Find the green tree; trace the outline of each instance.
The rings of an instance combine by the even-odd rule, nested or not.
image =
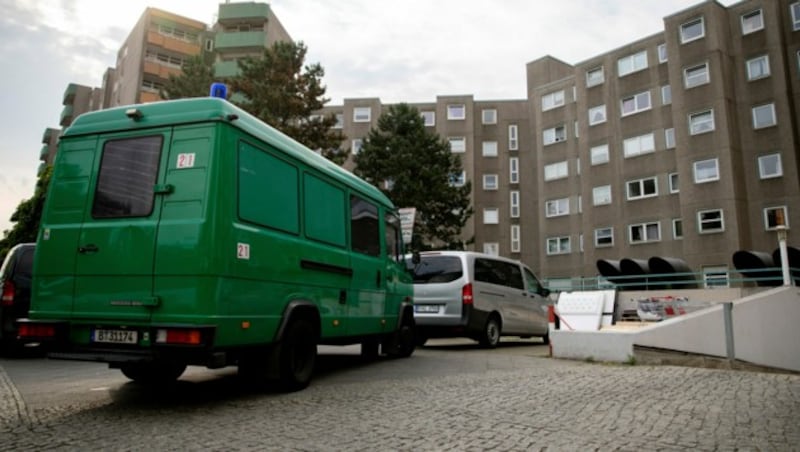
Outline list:
[[[376,128],[371,129],[364,141],[361,150],[355,157],[356,168],[355,173],[380,188],[399,207],[416,207],[416,218],[411,248],[417,250],[429,248],[464,248],[459,236],[466,222],[473,213],[470,203],[471,183],[466,181],[462,184],[453,184],[462,174],[461,158],[451,152],[448,142],[425,127],[421,116],[417,109],[406,104],[392,105],[378,120]]]
[[[213,66],[204,60],[202,56],[196,55],[188,59],[184,64],[180,75],[169,74],[169,79],[164,88],[160,90],[160,96],[164,99],[175,99],[208,96],[211,84],[214,82],[214,71]]]
[[[304,65],[307,49],[303,42],[275,42],[270,48],[266,48],[261,58],[246,58],[239,60],[240,75],[230,79],[231,97],[238,105],[250,113],[308,147],[320,151],[326,157],[340,165],[347,157],[347,153],[339,147],[345,138],[341,132],[332,128],[336,123],[335,115],[331,114],[323,116],[318,113],[330,99],[324,97],[327,88],[321,83],[325,71],[319,63]]]
[[[4,236],[0,243],[0,262],[2,262],[10,249],[15,245],[19,243],[32,242],[36,242],[43,208],[48,188],[52,173],[52,167],[48,166],[38,178],[33,197],[20,203],[10,218],[11,222],[15,223],[11,229],[4,231]]]

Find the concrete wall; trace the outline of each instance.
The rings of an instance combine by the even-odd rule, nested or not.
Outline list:
[[[636,345],[715,356],[726,356],[725,332],[723,318],[723,309],[721,305],[716,305],[694,313],[676,317],[656,323],[638,332],[634,341]]]
[[[595,361],[618,362],[625,362],[633,356],[633,345],[635,338],[635,332],[618,331],[611,333],[600,331],[593,332],[585,331],[552,330],[550,336],[553,356],[558,358],[577,359],[590,359]]]
[[[734,328],[734,344],[736,359],[756,364],[785,369],[800,371],[800,289],[796,287],[785,287],[770,291],[768,297],[750,297],[734,302],[732,312]]]

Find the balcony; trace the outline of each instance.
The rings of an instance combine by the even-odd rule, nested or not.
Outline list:
[[[69,105],[73,103],[77,92],[78,87],[75,83],[70,83],[66,89],[63,96],[62,105]]]
[[[160,62],[149,60],[145,60],[144,65],[144,73],[147,74],[152,75],[165,80],[168,80],[170,75],[178,76],[182,74],[181,68],[176,67],[159,63]]]
[[[256,22],[261,23],[265,22],[269,14],[269,5],[264,3],[228,3],[219,5],[218,16],[218,22],[223,25],[235,24],[245,22]]]
[[[37,176],[41,176],[44,172],[47,167],[48,166],[46,162],[42,162],[39,166],[37,170]]]
[[[148,31],[147,38],[147,43],[150,45],[162,48],[179,54],[192,55],[198,55],[201,51],[201,46],[197,43],[178,39],[174,37],[161,34],[156,31]]]
[[[237,61],[222,61],[214,63],[214,72],[215,78],[220,78],[233,77],[239,75],[239,69]]]
[[[232,51],[244,51],[255,48],[262,49],[266,47],[266,33],[263,31],[251,31],[249,32],[235,32],[217,33],[215,40],[215,47],[219,52]]]
[[[39,160],[44,161],[46,162],[49,154],[49,147],[48,145],[44,145],[40,151]]]
[[[66,105],[62,111],[60,117],[60,121],[59,123],[62,127],[66,127],[70,125],[73,119],[73,105]]]
[[[54,133],[57,133],[57,130],[52,128],[46,128],[43,135],[42,139],[42,143],[48,144],[51,142]]]

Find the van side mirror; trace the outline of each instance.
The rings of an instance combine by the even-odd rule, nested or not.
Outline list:
[[[548,297],[550,294],[551,293],[549,289],[542,287],[540,289],[540,293],[542,297]]]

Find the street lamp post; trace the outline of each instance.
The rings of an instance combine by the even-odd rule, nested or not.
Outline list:
[[[781,224],[776,227],[777,237],[778,238],[780,254],[783,279],[783,286],[789,286],[793,284],[791,279],[788,259],[787,242],[787,231],[788,229],[785,225]]]

